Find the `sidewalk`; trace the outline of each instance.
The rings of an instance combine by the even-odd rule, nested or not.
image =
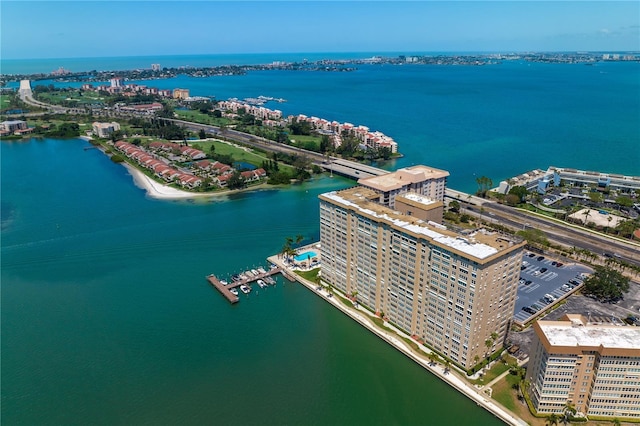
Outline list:
[[[453,369],[446,373],[443,366],[438,364],[431,366],[427,357],[430,352],[427,348],[416,342],[421,352],[420,356],[401,339],[410,337],[387,322],[383,324],[394,332],[392,333],[378,328],[371,319],[374,315],[362,307],[346,306],[337,298],[329,296],[329,292],[324,288],[317,290],[318,285],[304,279],[294,273],[297,281],[305,286],[326,301],[396,348],[421,366],[452,386],[509,425],[520,426],[526,426],[527,423],[488,398],[481,390],[468,383],[465,379],[460,377]],[[286,265],[277,256],[268,257],[269,261],[285,269]],[[334,293],[339,294],[342,298],[346,296],[334,289]]]

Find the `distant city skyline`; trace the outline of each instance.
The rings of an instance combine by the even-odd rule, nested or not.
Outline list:
[[[22,1],[2,0],[0,54],[3,59],[28,59],[152,55],[317,52],[399,52],[407,54],[432,51],[461,52],[585,51],[640,51],[640,1],[607,2],[553,1],[486,1],[406,2],[358,1],[344,2],[318,1],[195,1],[191,2],[151,1],[120,1],[110,2],[88,1]]]

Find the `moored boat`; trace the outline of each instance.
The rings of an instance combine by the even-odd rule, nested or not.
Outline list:
[[[243,284],[243,285],[240,286],[240,290],[245,294],[247,294],[251,292],[251,288],[248,286]]]

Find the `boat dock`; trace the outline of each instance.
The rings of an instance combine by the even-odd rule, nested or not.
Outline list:
[[[233,275],[238,279],[233,279],[230,283],[219,279],[213,274],[206,277],[210,284],[220,292],[229,302],[233,304],[239,302],[239,297],[231,292],[230,290],[237,287],[245,286],[258,281],[259,280],[263,280],[267,282],[276,283],[270,277],[283,271],[278,267],[273,267],[267,270],[262,268],[246,271],[241,274]]]
[[[220,292],[229,302],[233,304],[239,302],[239,297],[229,291],[229,288],[223,284],[218,279],[215,275],[212,274],[206,277],[210,284]]]

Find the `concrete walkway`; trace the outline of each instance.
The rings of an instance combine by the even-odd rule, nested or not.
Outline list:
[[[509,425],[520,426],[527,426],[526,422],[493,401],[479,389],[470,384],[453,370],[446,372],[444,366],[438,364],[431,366],[427,357],[430,352],[427,348],[416,342],[422,354],[418,354],[402,339],[410,337],[387,322],[383,324],[393,331],[379,329],[370,318],[375,316],[362,307],[347,306],[335,297],[331,297],[329,292],[324,288],[317,290],[318,285],[302,278],[296,274],[294,274],[298,282],[302,284],[323,299],[393,346],[415,362],[455,388],[459,391]],[[268,261],[283,268],[288,268],[278,256],[268,257]],[[346,298],[346,296],[334,289],[334,293]]]

